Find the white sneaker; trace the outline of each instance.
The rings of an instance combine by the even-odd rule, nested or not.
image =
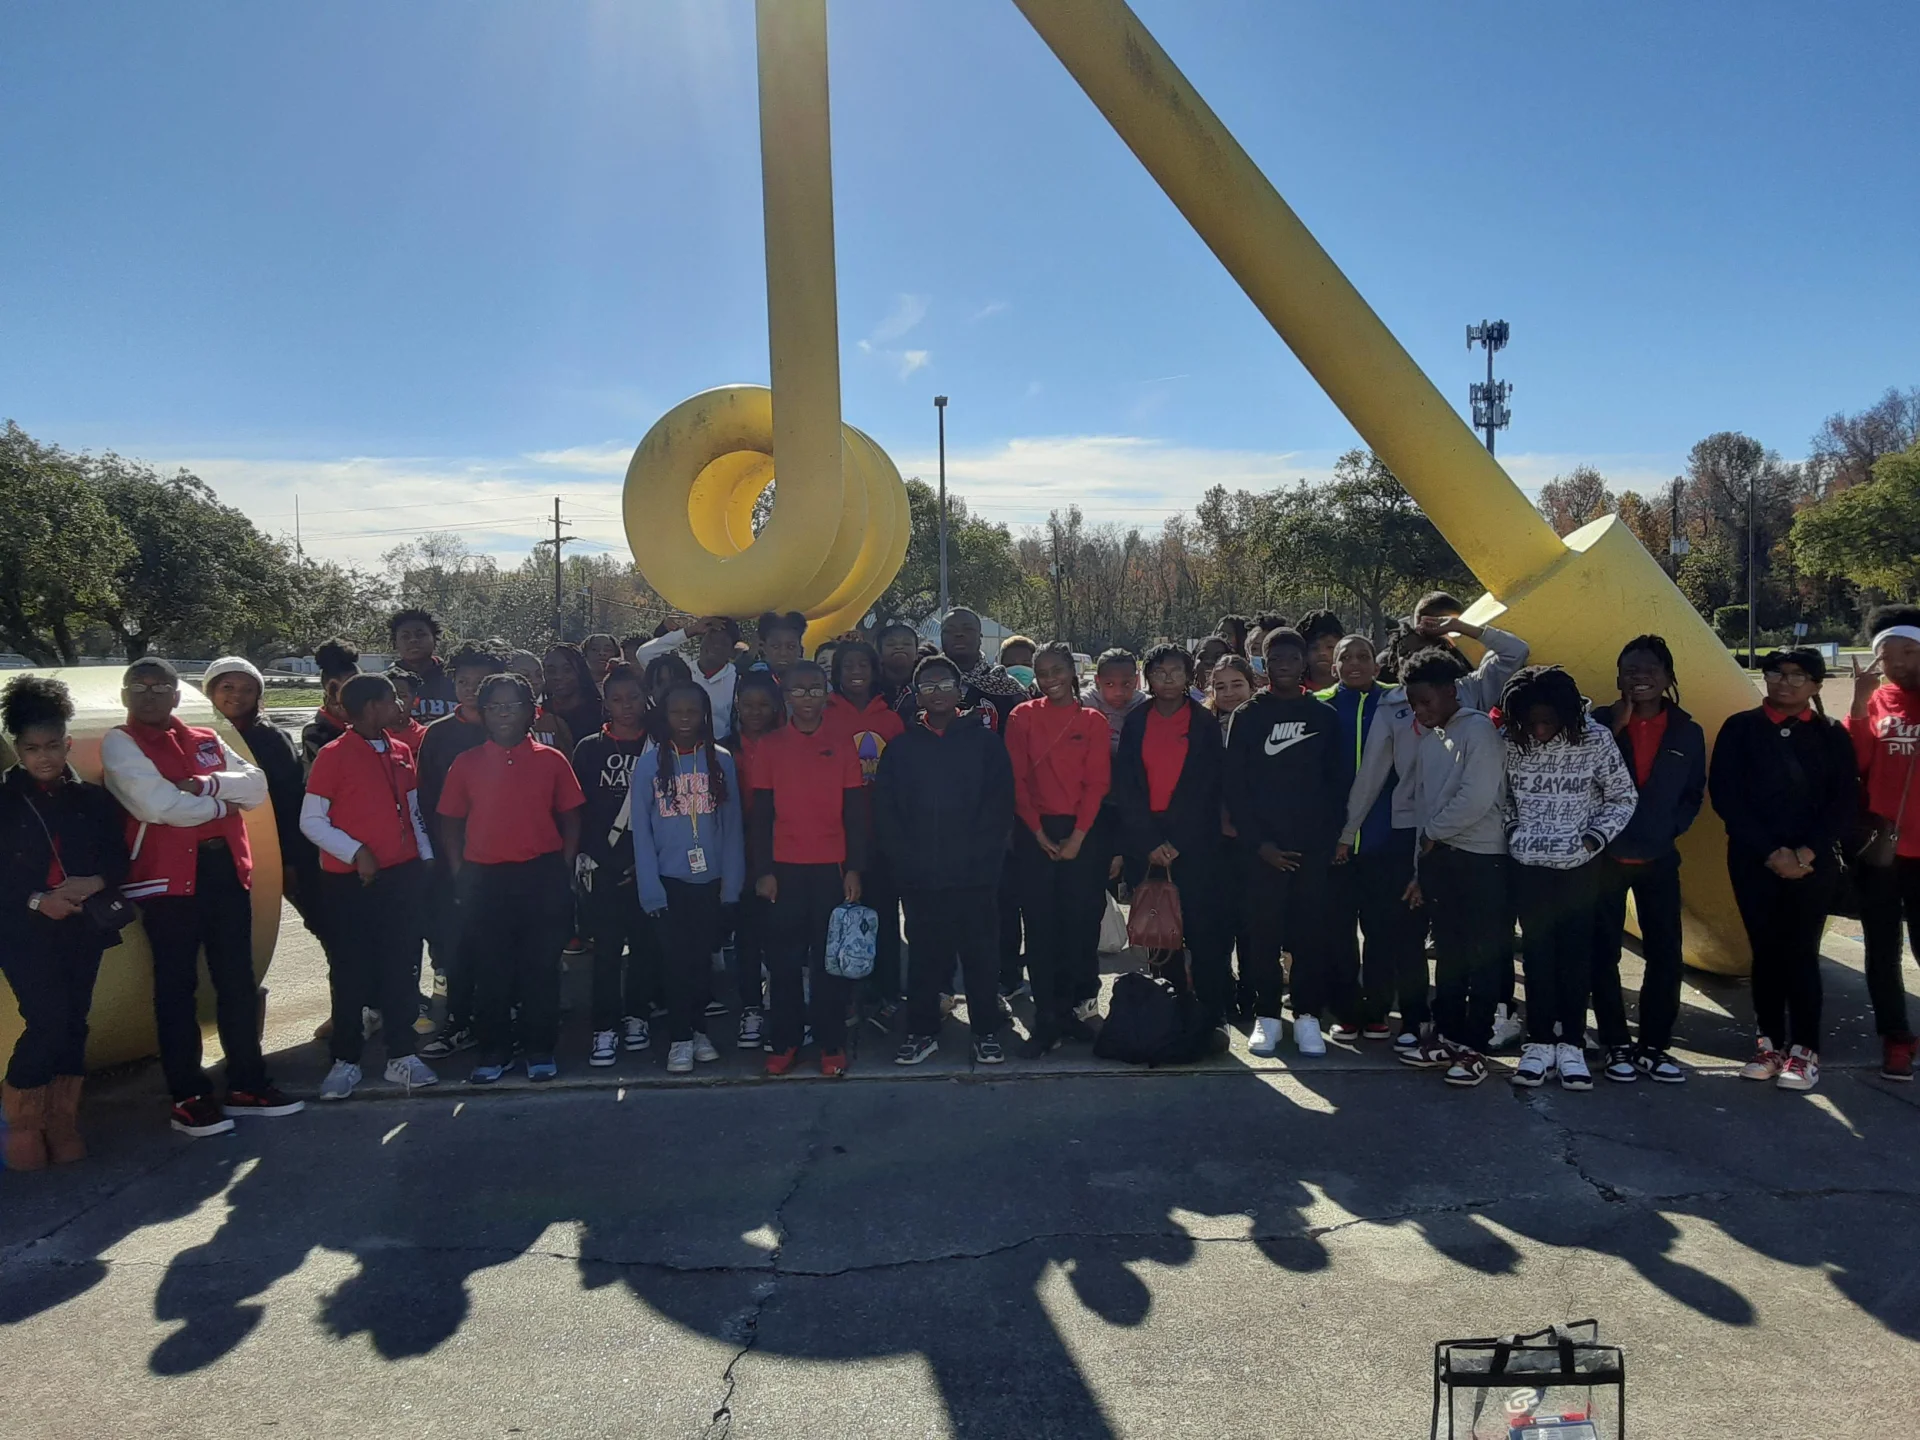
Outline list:
[[[332,1065],[319,1090],[319,1098],[323,1100],[344,1100],[349,1098],[363,1078],[363,1072],[360,1066],[343,1060],[336,1060]]]
[[[670,1044],[669,1053],[666,1069],[668,1073],[677,1074],[691,1073],[694,1065],[694,1045],[692,1041],[677,1041]]]
[[[438,1074],[415,1054],[388,1060],[384,1072],[385,1079],[390,1083],[403,1086],[410,1090],[433,1086],[439,1083]]]
[[[1556,1046],[1555,1061],[1562,1088],[1568,1090],[1591,1090],[1593,1082],[1583,1049],[1579,1046],[1567,1043],[1561,1043]]]
[[[644,1051],[650,1046],[650,1033],[648,1019],[636,1016],[627,1016],[624,1021],[624,1048],[629,1051]]]
[[[1528,1088],[1539,1087],[1555,1069],[1557,1056],[1555,1044],[1529,1043],[1524,1046],[1520,1060],[1511,1080],[1512,1085]]]
[[[1778,1089],[1797,1091],[1809,1091],[1818,1084],[1819,1070],[1817,1053],[1799,1045],[1793,1045],[1790,1050],[1781,1072],[1775,1082]]]
[[[1294,1022],[1294,1035],[1297,1047],[1302,1055],[1313,1057],[1324,1056],[1327,1052],[1327,1046],[1317,1017],[1310,1015],[1296,1015]]]
[[[1101,1018],[1098,998],[1094,997],[1083,1001],[1073,1007],[1073,1015],[1076,1020],[1083,1023]],[[949,1007],[945,1013],[951,1013],[951,1000],[949,996]]]
[[[705,1033],[696,1032],[692,1041],[692,1052],[695,1060],[701,1063],[711,1063],[719,1060],[719,1053]]]
[[[1496,1050],[1507,1048],[1520,1039],[1524,1032],[1524,1024],[1516,1014],[1511,1013],[1506,1003],[1499,1003],[1496,1007],[1490,1032],[1489,1049]]]
[[[610,1029],[593,1033],[589,1057],[589,1065],[595,1067],[608,1067],[616,1064],[617,1054],[616,1032]]]
[[[1249,1052],[1255,1056],[1271,1057],[1277,1054],[1281,1040],[1281,1022],[1277,1018],[1257,1017],[1249,1038]]]

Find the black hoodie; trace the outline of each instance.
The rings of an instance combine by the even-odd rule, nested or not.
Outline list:
[[[1282,698],[1269,690],[1261,692],[1234,714],[1226,755],[1224,790],[1231,819],[1243,845],[1254,851],[1265,841],[1299,854],[1307,865],[1329,863],[1344,820],[1349,766],[1335,747],[1346,739],[1335,709],[1307,693]]]
[[[895,881],[904,891],[997,887],[1014,818],[1014,784],[1010,759],[1000,736],[967,711],[956,714],[943,734],[931,731],[918,716],[883,752],[872,792],[875,827]]]
[[[627,797],[635,775],[640,775],[644,784],[650,784],[657,771],[656,760],[648,756],[643,767],[641,757],[650,741],[645,734],[634,740],[621,740],[602,729],[577,742],[571,761],[586,800],[581,814],[580,851],[593,859],[596,865],[623,877],[634,869],[631,828],[622,832],[618,846],[609,845],[608,835]]]
[[[1606,853],[1615,860],[1650,863],[1675,853],[1675,840],[1691,826],[1702,807],[1707,783],[1706,749],[1702,727],[1680,706],[1669,703],[1666,709],[1666,726],[1646,784],[1638,785],[1629,729],[1622,729],[1615,737],[1630,775],[1636,775],[1637,805],[1625,829],[1608,845]]]

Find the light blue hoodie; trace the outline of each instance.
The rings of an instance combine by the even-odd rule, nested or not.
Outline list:
[[[650,743],[636,763],[631,775],[630,822],[634,838],[636,881],[643,910],[655,915],[666,908],[667,898],[662,876],[691,884],[720,883],[722,904],[739,900],[746,873],[744,835],[738,777],[733,757],[723,749],[713,751],[727,789],[724,801],[716,804],[709,790],[705,748],[688,755],[674,754],[676,780],[664,800],[657,791],[659,748]],[[703,853],[706,867],[703,874],[694,874],[689,855],[696,847]]]

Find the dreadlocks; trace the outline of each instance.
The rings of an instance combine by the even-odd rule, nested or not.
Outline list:
[[[1526,720],[1532,708],[1542,706],[1551,709],[1559,723],[1562,735],[1572,744],[1578,745],[1584,741],[1586,712],[1585,701],[1571,675],[1559,665],[1525,666],[1509,680],[1501,697],[1502,727],[1508,742],[1526,749],[1535,744]]]
[[[706,689],[690,680],[677,680],[668,688],[658,707],[663,723],[655,741],[657,763],[654,787],[656,801],[663,805],[671,804],[677,773],[677,752],[664,724],[664,716],[672,700],[678,695],[691,694],[699,698],[702,717],[699,745],[704,754],[709,795],[716,806],[724,802],[727,794],[723,771],[717,759],[711,701]]]
[[[1662,666],[1668,678],[1663,694],[1670,703],[1677,705],[1680,699],[1680,693],[1675,672],[1675,663],[1670,649],[1663,637],[1653,634],[1643,634],[1632,639],[1623,648],[1617,660],[1617,666],[1624,666],[1629,656],[1637,652],[1647,654]]]

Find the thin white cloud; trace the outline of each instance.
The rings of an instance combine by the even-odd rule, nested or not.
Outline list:
[[[1011,308],[1010,303],[1004,300],[993,300],[981,307],[969,317],[969,323],[976,323],[1007,311]]]
[[[1496,454],[1500,464],[1527,495],[1535,498],[1543,485],[1581,465],[1590,465],[1599,471],[1616,494],[1631,490],[1646,495],[1666,492],[1674,476],[1684,473],[1685,456],[1638,453],[1591,454],[1535,452]]]
[[[587,473],[624,474],[636,448],[632,443],[609,442],[598,446],[574,446],[558,450],[530,452],[523,457],[536,464]]]
[[[867,339],[876,346],[901,338],[918,326],[928,313],[930,296],[904,293],[896,296],[892,307],[887,314],[869,333]]]
[[[903,351],[898,358],[898,371],[900,378],[904,379],[930,364],[930,352],[924,349]]]

